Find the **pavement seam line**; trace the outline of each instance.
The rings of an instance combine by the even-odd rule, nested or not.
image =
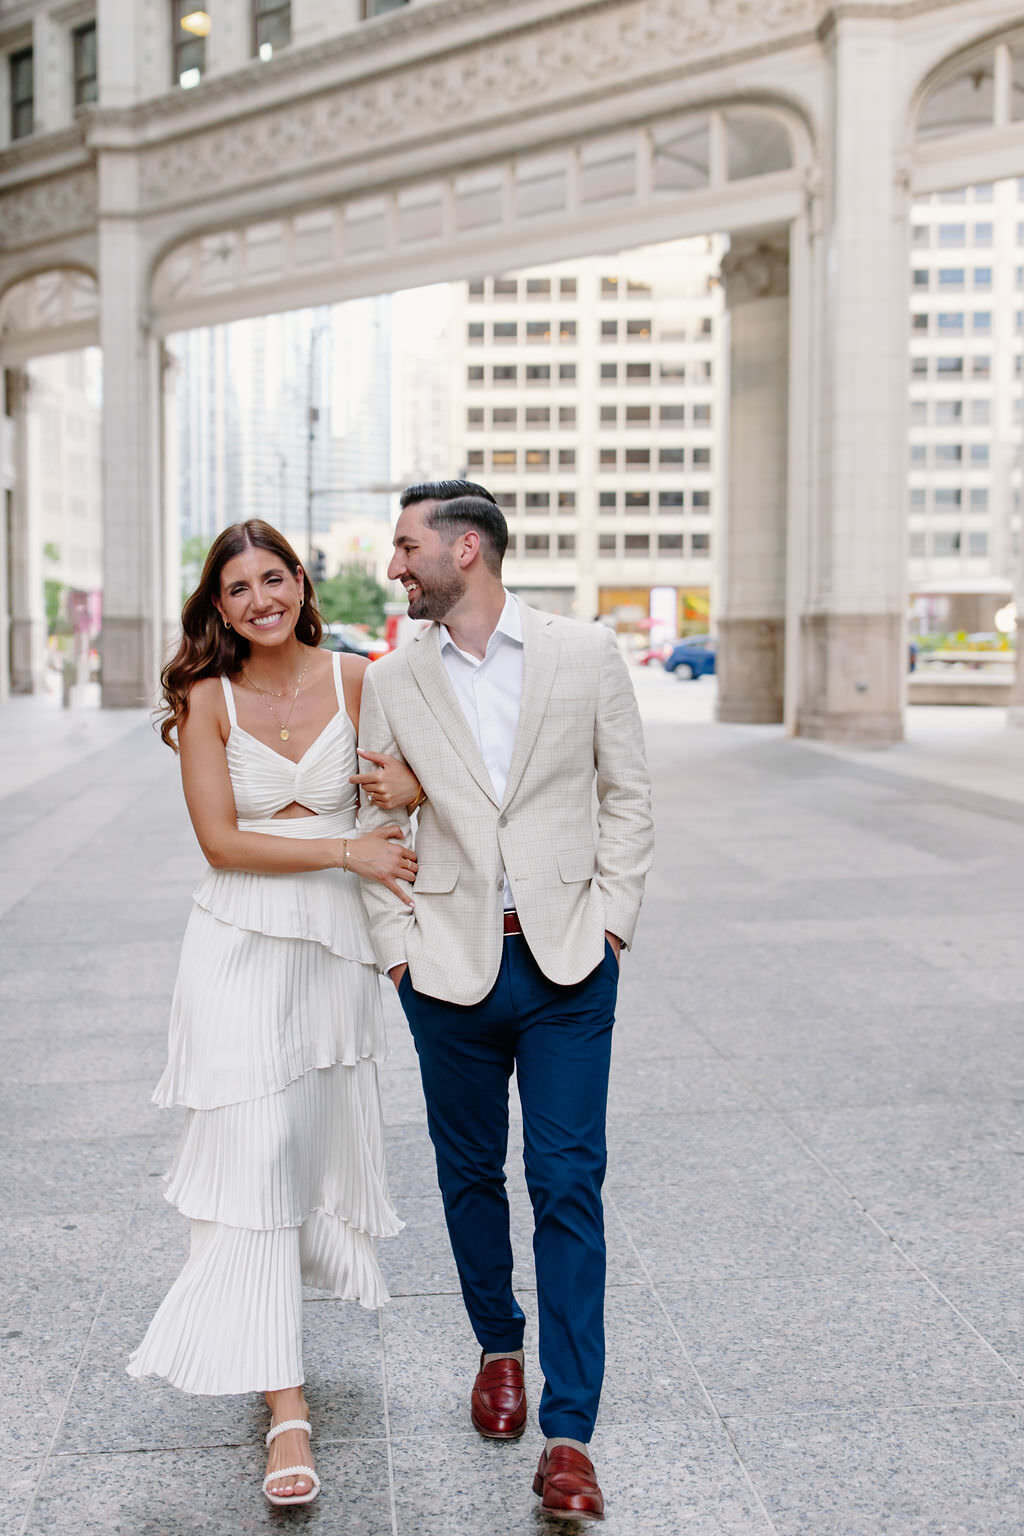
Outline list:
[[[829,1166],[779,1109],[766,1099],[751,1079],[745,1075],[742,1066],[737,1063],[738,1075],[764,1106],[766,1110],[795,1141],[801,1149],[833,1182],[904,1261],[1008,1372],[1015,1382],[1023,1380],[1020,1372],[1015,1368],[920,1265],[908,1254],[899,1241],[875,1216],[836,1170]]]
[[[679,1331],[665,1305],[658,1287],[636,1244],[614,1197],[606,1193],[605,1198],[615,1214],[648,1284],[669,1331],[674,1338],[711,1412],[727,1441],[744,1479],[771,1532],[779,1536],[778,1528],[773,1521],[745,1462],[727,1421],[718,1408]]]
[[[805,1139],[780,1108],[768,1098],[743,1063],[743,1059],[724,1049],[695,1022],[693,1028],[759,1103],[765,1113],[772,1117],[808,1156],[857,1208],[860,1212],[896,1251],[904,1262],[921,1278],[949,1309],[1004,1367],[1015,1381],[1022,1381],[1022,1376],[918,1263],[912,1259],[893,1234],[888,1231],[835,1169],[829,1166]]]
[[[0,917],[4,916],[36,891],[45,881],[54,877],[72,860],[90,848],[97,841],[105,837],[111,824],[124,814],[126,802],[122,798],[98,824],[86,818],[80,823],[87,831],[82,841],[66,840],[62,848],[62,855],[54,862],[48,864],[41,861],[27,872],[24,885],[13,897],[0,903]],[[76,821],[81,814],[81,802],[86,799],[96,786],[92,781],[60,806],[59,810],[51,815]],[[151,793],[151,783],[147,783],[138,789],[130,804],[134,804],[146,798]],[[24,836],[35,831],[48,817],[42,817],[12,836]]]
[[[383,1309],[378,1307],[377,1314],[381,1364],[386,1459],[391,1520],[392,1536],[399,1536],[397,1518],[397,1503],[395,1483],[393,1449],[390,1416],[389,1389],[389,1381],[384,1331]]]
[[[946,778],[939,778],[913,771],[911,767],[877,766],[851,757],[827,743],[795,738],[794,743],[818,756],[843,765],[856,778],[879,785],[906,790],[913,786],[931,791],[930,798],[939,803],[954,805],[961,809],[997,819],[1024,822],[1024,805],[1006,795],[966,787]]]
[[[140,1171],[135,1199],[128,1214],[121,1240],[111,1260],[84,1340],[72,1373],[59,1415],[43,1457],[36,1483],[25,1510],[25,1516],[17,1536],[26,1536],[30,1518],[38,1500],[44,1479],[57,1453],[55,1448],[64,1426],[71,1400],[79,1382],[83,1363],[93,1340],[99,1316],[110,1288],[110,1278],[127,1248],[135,1215],[140,1206],[147,1173]]]

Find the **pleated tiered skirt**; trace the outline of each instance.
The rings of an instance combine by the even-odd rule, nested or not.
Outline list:
[[[169,1060],[153,1101],[188,1108],[185,1127],[168,1180],[167,1198],[191,1221],[191,1254],[127,1366],[131,1376],[160,1375],[188,1392],[214,1394],[275,1390],[302,1383],[302,1285],[376,1307],[388,1299],[377,1261],[375,1240],[401,1229],[387,1193],[378,1069],[386,1053],[380,989],[357,877],[335,870],[280,877],[210,870],[195,891],[172,1005]],[[341,814],[238,825],[243,829],[294,837],[340,836],[351,830],[351,816]]]

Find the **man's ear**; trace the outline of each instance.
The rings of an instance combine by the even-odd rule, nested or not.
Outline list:
[[[476,529],[467,529],[462,536],[462,549],[460,553],[460,564],[467,565],[480,553],[480,535]]]

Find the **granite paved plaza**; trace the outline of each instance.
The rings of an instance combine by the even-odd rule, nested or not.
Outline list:
[[[706,684],[679,685],[661,673],[639,679],[656,785],[659,844],[639,940],[624,966],[610,1117],[608,1379],[594,1452],[609,1504],[608,1536],[1019,1536],[1024,1524],[1024,736],[970,711],[888,754],[837,754],[784,740],[779,730],[712,725]],[[310,1510],[273,1514],[261,1499],[263,1409],[252,1399],[199,1400],[125,1376],[124,1362],[185,1255],[185,1224],[161,1197],[177,1122],[148,1103],[162,1060],[168,999],[198,857],[180,799],[174,762],[139,716],[67,716],[30,700],[0,708],[0,970],[2,1243],[0,1247],[0,1530],[37,1536],[223,1536],[289,1527],[360,1536],[549,1536],[529,1489],[541,1438],[535,1423],[517,1445],[483,1444],[468,1424],[467,1395],[476,1359],[445,1237],[412,1051],[394,1005],[386,1095],[392,1192],[408,1227],[383,1249],[393,1304],[379,1315],[321,1298],[307,1306],[308,1387],[324,1494]],[[528,1202],[515,1155],[510,1173],[523,1302],[533,1317]],[[539,1395],[531,1332],[528,1384]]]

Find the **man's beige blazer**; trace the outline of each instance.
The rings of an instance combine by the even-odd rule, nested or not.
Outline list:
[[[638,711],[628,671],[608,628],[541,613],[522,604],[524,667],[519,725],[504,796],[499,804],[477,743],[447,676],[436,623],[406,646],[374,663],[365,673],[360,714],[360,746],[401,757],[413,768],[428,797],[419,814],[413,911],[379,883],[362,882],[378,964],[383,971],[406,962],[416,991],[466,1006],[487,995],[497,978],[502,949],[503,869],[508,874],[525,939],[544,974],[556,984],[575,984],[602,962],[606,929],[631,943],[653,847],[649,783]],[[402,819],[367,806],[359,814],[365,829]]]

